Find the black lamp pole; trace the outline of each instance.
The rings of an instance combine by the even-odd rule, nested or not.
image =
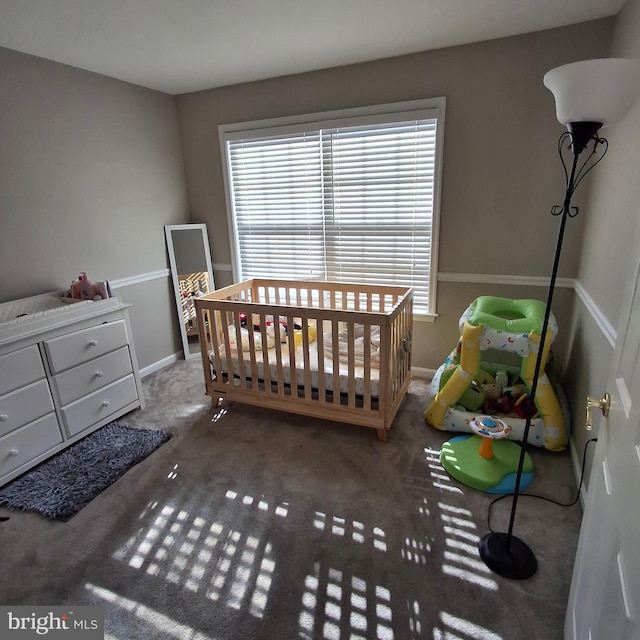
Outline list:
[[[576,216],[579,211],[578,207],[571,207],[571,200],[576,188],[589,171],[603,158],[607,150],[608,144],[606,140],[598,137],[597,133],[602,125],[596,122],[569,123],[568,131],[562,134],[559,140],[558,149],[565,173],[566,185],[564,201],[562,206],[555,205],[551,211],[553,215],[561,217],[540,340],[530,394],[533,401],[526,417],[511,509],[508,531],[504,533],[491,532],[483,537],[479,544],[480,557],[491,570],[504,577],[514,579],[525,579],[530,577],[537,571],[537,561],[533,552],[526,543],[513,534],[513,530],[522,473],[531,421],[535,412],[535,400],[539,377],[544,368],[543,357],[558,269],[567,219]],[[592,140],[594,146],[582,164],[578,169],[579,157]],[[572,157],[571,167],[569,172],[563,153],[564,149],[570,149]],[[598,148],[602,144],[602,151],[598,156]]]

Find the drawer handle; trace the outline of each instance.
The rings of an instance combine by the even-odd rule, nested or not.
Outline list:
[[[9,455],[13,457],[15,457],[19,454],[19,450],[17,449],[12,449],[9,451]]]
[[[8,415],[6,414],[0,414],[0,420],[1,422],[5,422],[8,421]]]
[[[89,341],[89,345],[92,346],[97,346],[98,342],[97,340],[93,339]]]
[[[95,372],[94,376],[97,378],[99,378],[103,376],[103,372],[98,370],[98,371]]]
[[[111,404],[110,403],[108,400],[104,400],[101,404],[101,406],[106,408],[107,407]]]

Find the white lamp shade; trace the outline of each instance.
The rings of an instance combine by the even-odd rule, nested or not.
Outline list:
[[[556,114],[559,121],[565,125],[572,122],[599,122],[604,127],[613,125],[623,118],[635,102],[640,94],[640,60],[608,58],[582,61],[568,64],[558,67],[546,73],[543,79],[544,85],[554,94],[556,105]]]

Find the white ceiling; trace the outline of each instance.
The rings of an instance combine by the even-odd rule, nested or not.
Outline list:
[[[172,94],[262,79],[519,34],[596,19],[617,14],[625,0],[0,0],[0,46],[46,58]]]

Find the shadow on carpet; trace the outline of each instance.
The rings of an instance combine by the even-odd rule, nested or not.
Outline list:
[[[144,459],[172,437],[170,433],[162,430],[136,428],[111,422],[90,434],[16,479],[0,490],[0,504],[13,510],[32,511],[52,519],[69,520],[100,493],[123,475],[132,467]]]

